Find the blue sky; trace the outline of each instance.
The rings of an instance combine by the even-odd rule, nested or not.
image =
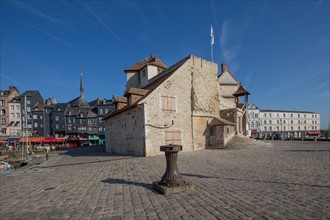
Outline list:
[[[66,102],[79,96],[79,81],[81,65],[84,74],[85,96],[89,102],[97,97],[110,99],[112,95],[119,96],[123,95],[125,84],[125,75],[123,70],[150,55],[155,54],[169,66],[190,54],[211,60],[210,37],[210,26],[212,25],[215,33],[214,62],[220,64],[225,61],[231,71],[251,93],[249,101],[262,109],[301,110],[321,113],[321,127],[327,129],[329,121],[329,1],[172,1],[11,1],[1,0],[1,64],[0,87],[7,90],[10,85],[16,86],[22,94],[25,90],[39,90],[44,98],[56,96],[58,102]]]

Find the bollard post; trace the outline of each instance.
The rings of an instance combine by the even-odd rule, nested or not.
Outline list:
[[[189,190],[193,188],[193,185],[185,181],[180,174],[178,170],[177,162],[178,154],[179,151],[182,151],[182,145],[175,145],[172,144],[168,145],[160,146],[160,151],[161,151],[165,152],[166,164],[166,170],[164,175],[162,176],[161,181],[153,182],[153,185],[154,189],[165,195],[173,193],[177,193]]]

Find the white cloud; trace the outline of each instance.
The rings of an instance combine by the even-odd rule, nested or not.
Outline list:
[[[318,8],[322,2],[322,0],[318,1],[318,2],[312,11],[306,19],[307,20],[309,20],[313,15]]]
[[[97,22],[119,41],[124,44],[124,42],[113,30],[109,28],[107,24],[105,24],[100,16],[95,13],[89,5],[85,4],[84,6],[87,11],[95,18]]]

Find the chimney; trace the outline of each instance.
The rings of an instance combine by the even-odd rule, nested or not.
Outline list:
[[[9,88],[9,92],[12,93],[16,91],[17,92],[18,92],[17,88],[14,86],[10,86]]]
[[[221,66],[221,70],[223,73],[226,69],[227,71],[227,64],[226,63],[222,63]]]

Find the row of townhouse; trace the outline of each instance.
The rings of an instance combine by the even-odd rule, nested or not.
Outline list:
[[[255,104],[250,104],[248,108],[248,121],[247,125],[248,131],[249,136],[263,138],[271,137],[275,135],[284,138],[288,138],[293,137],[297,138],[309,136],[316,136],[320,134],[320,114],[318,113],[306,111],[286,110],[265,110],[259,109]]]
[[[108,112],[112,111],[114,107],[113,102],[114,97],[111,99],[98,99],[88,103],[84,96],[84,92],[82,75],[81,73],[80,96],[66,103],[57,103],[55,98],[43,100],[39,91],[34,90],[30,90],[20,94],[17,88],[12,86],[7,90],[0,90],[0,138],[6,140],[26,136],[35,137],[39,136],[50,137],[66,137],[71,145],[80,145],[84,144],[95,145],[105,145],[105,125],[102,119]]]

